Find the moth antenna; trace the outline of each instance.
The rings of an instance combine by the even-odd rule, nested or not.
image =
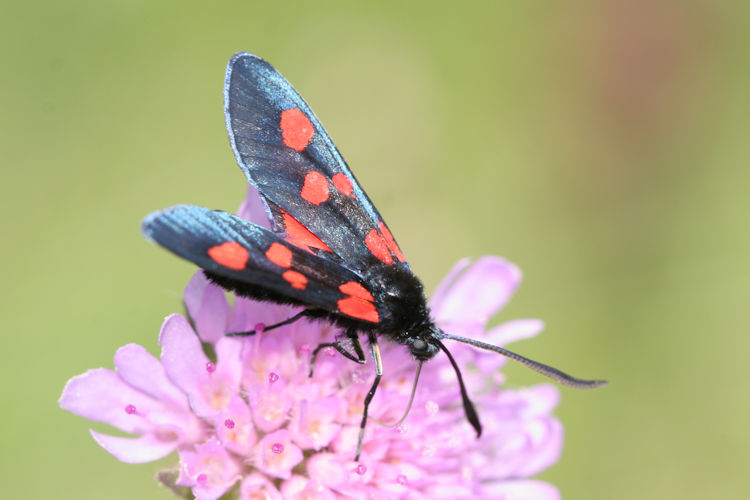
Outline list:
[[[524,365],[533,370],[565,386],[577,389],[591,389],[606,385],[608,381],[600,380],[588,380],[576,378],[548,365],[535,361],[498,346],[469,338],[448,334],[441,332],[440,337],[458,341],[478,348],[494,352],[502,355]]]
[[[439,347],[447,356],[456,373],[459,384],[464,409],[466,417],[469,422],[475,430],[477,434],[477,438],[481,437],[482,427],[475,408],[469,397],[458,365],[448,349],[436,338],[435,341]]]
[[[415,397],[417,386],[423,363],[423,361],[419,361],[418,367],[416,372],[413,386],[408,404],[406,409],[403,415],[397,422],[390,424],[384,422],[380,420],[373,417],[369,419],[384,427],[391,428],[397,427],[404,422],[411,410]]]

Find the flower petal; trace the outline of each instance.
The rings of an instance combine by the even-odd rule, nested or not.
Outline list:
[[[243,218],[260,226],[270,230],[272,229],[271,217],[267,209],[256,188],[249,184],[246,195],[238,210],[238,215]]]
[[[335,422],[345,403],[341,398],[328,397],[315,400],[300,400],[295,410],[294,415],[289,426],[294,441],[302,448],[319,450],[329,444],[339,431],[341,425]]]
[[[175,439],[171,440],[162,440],[153,435],[147,435],[136,438],[128,438],[101,434],[95,431],[90,430],[91,435],[99,445],[119,460],[126,463],[144,463],[160,459],[167,455],[176,449],[179,443],[175,434]]]
[[[561,498],[558,490],[553,486],[545,482],[533,480],[516,480],[512,481],[502,481],[484,484],[482,489],[483,491],[482,498],[501,498],[505,500],[560,500]]]
[[[124,381],[140,391],[182,410],[188,411],[187,398],[167,377],[163,367],[157,358],[152,355],[143,347],[137,344],[128,344],[118,349],[114,357],[114,361],[118,374]]]
[[[200,341],[185,318],[174,313],[166,319],[162,328],[159,341],[162,346],[162,362],[168,376],[174,384],[187,394],[191,407],[195,414],[201,417],[213,417],[225,411],[232,398],[238,391],[241,368],[240,364],[241,340],[223,337],[216,345],[217,357],[217,365],[212,364],[203,352]]]
[[[243,373],[242,355],[243,347],[243,342],[240,338],[224,337],[217,342],[215,346],[217,361],[217,368],[216,373],[225,379],[224,383],[231,385],[230,389],[235,392],[238,390],[240,381]]]
[[[438,322],[448,324],[459,323],[484,323],[505,305],[513,294],[521,281],[521,272],[515,265],[501,258],[492,256],[486,256],[479,259],[459,276],[455,278],[453,282],[445,292],[440,292],[442,296],[439,301],[439,307],[433,307],[433,314]]]
[[[501,346],[520,340],[534,337],[544,329],[544,321],[537,319],[518,319],[503,323],[489,330],[486,334],[484,340],[493,344]]]
[[[283,500],[281,493],[274,486],[271,482],[262,475],[257,473],[252,473],[243,480],[240,489],[240,500]]]
[[[323,485],[335,489],[335,487],[347,481],[350,474],[345,468],[340,457],[332,453],[317,453],[307,461],[306,468],[308,475],[311,479],[315,479]]]
[[[144,416],[154,411],[164,411],[163,405],[125,383],[115,372],[102,368],[88,371],[69,380],[64,389],[59,402],[61,407],[75,414],[94,421],[103,422],[129,433],[144,433],[151,429],[152,425]]]
[[[439,310],[443,307],[446,300],[448,300],[450,293],[450,289],[456,280],[466,269],[471,264],[471,260],[467,257],[459,260],[451,269],[445,277],[440,282],[430,298],[430,308],[433,310]]]
[[[239,332],[253,330],[258,323],[269,325],[285,320],[300,312],[300,308],[296,306],[270,304],[266,302],[262,302],[244,297],[236,297],[235,303],[227,331],[232,332]],[[285,330],[292,328],[298,323],[303,323],[298,322],[273,332],[275,335],[279,335]]]
[[[227,301],[224,291],[219,287],[208,280],[202,270],[198,271],[192,277],[185,288],[184,299],[186,307],[200,337],[205,342],[214,343],[225,334],[229,310]]]
[[[162,326],[159,337],[159,343],[162,348],[161,358],[165,371],[172,382],[189,395],[200,391],[207,378],[206,371],[209,361],[203,350],[199,339],[186,319],[178,314],[172,314],[166,318]]]
[[[285,481],[282,485],[282,492],[283,498],[311,500],[336,500],[336,495],[318,481],[314,479],[309,480],[301,476],[295,475]],[[358,498],[367,498],[365,495]]]
[[[273,385],[267,384],[263,386],[256,384],[248,388],[247,395],[252,412],[254,422],[257,427],[264,432],[269,432],[277,430],[285,424],[288,420],[288,415],[292,404],[292,400],[285,389],[285,383],[284,379],[278,379]]]
[[[257,441],[257,436],[253,424],[249,408],[242,397],[235,395],[225,413],[215,417],[215,426],[219,440],[225,445],[227,449],[238,455],[248,455]]]
[[[292,469],[304,459],[303,455],[301,450],[297,446],[293,444],[290,438],[289,432],[285,430],[281,430],[268,434],[260,441],[257,447],[257,454],[255,460],[256,467],[263,472],[271,476],[286,479],[290,478]]]
[[[563,429],[559,421],[549,414],[557,403],[559,393],[556,388],[549,384],[541,384],[534,387],[517,391],[503,391],[499,397],[494,398],[484,395],[479,402],[483,410],[485,429],[481,446],[493,451],[494,459],[475,467],[476,475],[488,481],[498,477],[527,477],[535,474],[548,467],[559,459],[563,442]]]
[[[201,445],[196,446],[194,451],[180,451],[180,458],[181,462],[180,475],[177,484],[190,487],[197,500],[215,500],[225,493],[240,477],[240,466],[217,440],[213,439]]]

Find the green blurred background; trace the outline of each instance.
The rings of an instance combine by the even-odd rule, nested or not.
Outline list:
[[[244,194],[244,179],[229,149],[221,110],[224,66],[234,51],[253,51],[277,66],[312,105],[396,235],[414,268],[431,290],[457,258],[495,253],[520,264],[526,279],[513,303],[494,321],[519,317],[543,317],[548,329],[539,337],[512,348],[583,376],[609,378],[611,387],[586,394],[565,389],[558,413],[567,428],[562,461],[541,475],[571,500],[747,498],[750,455],[748,365],[748,311],[750,265],[748,143],[750,16],[747,2],[617,0],[435,3],[431,2],[161,2],[5,2],[0,11],[0,142],[3,288],[1,300],[2,453],[0,465],[4,498],[171,498],[151,479],[159,464],[122,465],[97,446],[87,433],[89,422],[58,409],[57,400],[67,379],[92,367],[110,366],[118,346],[135,341],[157,353],[157,332],[164,315],[181,310],[181,291],[194,268],[147,243],[139,233],[140,219],[150,211],[183,202],[234,210]],[[537,375],[511,366],[509,375],[514,386],[540,381]]]

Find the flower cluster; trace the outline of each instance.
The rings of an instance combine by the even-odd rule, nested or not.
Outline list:
[[[523,389],[501,389],[504,358],[459,344],[449,346],[461,367],[485,429],[480,440],[464,418],[458,386],[448,360],[441,354],[425,364],[411,413],[399,426],[389,427],[369,421],[359,462],[354,460],[364,398],[373,380],[371,359],[364,365],[353,363],[332,350],[319,353],[312,378],[309,373],[312,350],[321,342],[330,342],[339,331],[325,322],[299,321],[275,330],[244,338],[226,337],[225,333],[258,329],[293,316],[299,309],[238,298],[230,305],[223,291],[197,273],[186,287],[185,300],[192,323],[177,313],[166,318],[159,335],[160,361],[136,343],[121,347],[114,356],[115,370],[93,369],[68,381],[60,400],[61,407],[83,417],[111,425],[136,437],[111,436],[91,430],[94,440],[121,461],[131,463],[152,461],[177,451],[180,469],[172,486],[189,488],[197,499],[215,499],[227,493],[239,499],[366,499],[501,498],[509,500],[558,500],[558,491],[548,483],[527,479],[557,461],[562,447],[562,426],[552,414],[559,397],[556,389],[546,383]],[[486,322],[509,300],[520,281],[519,269],[498,257],[483,257],[472,264],[461,260],[434,294],[430,305],[437,325],[451,333],[480,338],[500,345],[537,334],[543,326],[539,320],[514,320],[486,330]],[[396,422],[407,407],[417,366],[403,346],[381,343],[385,374],[370,408],[370,417],[384,423]]]

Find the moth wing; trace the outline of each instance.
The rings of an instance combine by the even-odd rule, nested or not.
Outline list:
[[[231,144],[237,160],[250,183],[257,188],[265,202],[276,230],[289,241],[329,260],[337,261],[359,274],[379,263],[409,268],[401,251],[379,213],[357,181],[331,139],[309,106],[285,78],[267,62],[249,53],[237,53],[228,64],[225,83],[225,116]]]
[[[291,299],[299,304],[373,323],[379,322],[380,314],[372,296],[355,273],[336,263],[318,256],[290,243],[277,234],[230,213],[187,205],[178,205],[149,215],[143,220],[142,231],[151,240],[211,273],[243,285],[249,285],[248,289],[266,291],[272,297]]]

